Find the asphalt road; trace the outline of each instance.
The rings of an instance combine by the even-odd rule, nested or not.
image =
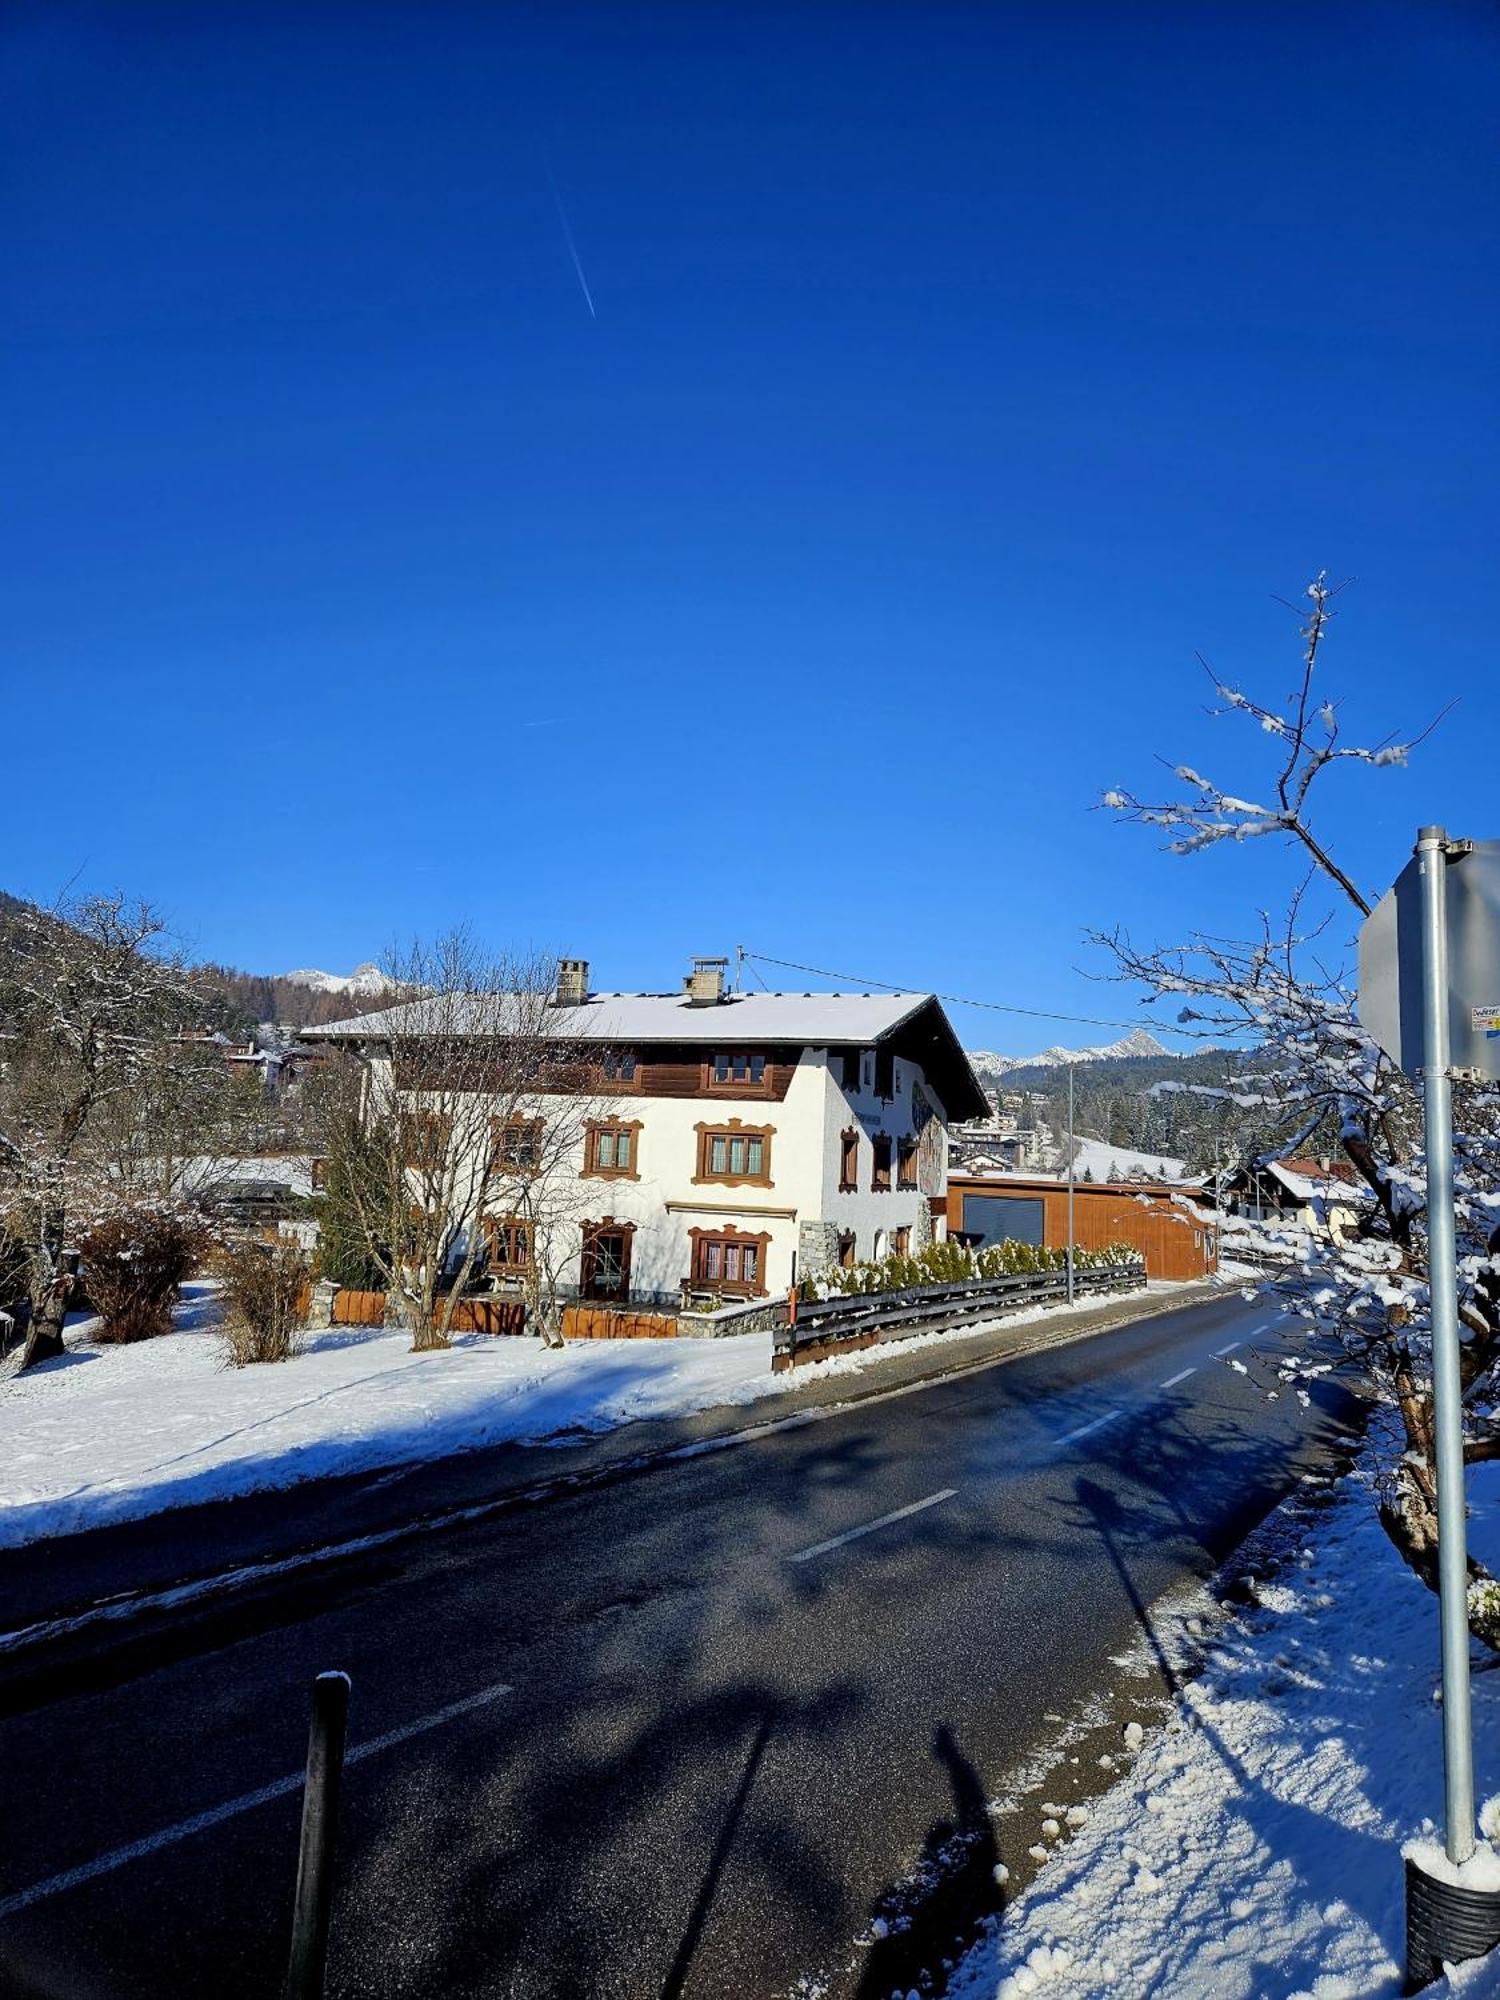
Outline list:
[[[1339,1389],[1272,1400],[1227,1362],[1280,1349],[1268,1311],[1234,1297],[1150,1318],[1077,1344],[835,1412],[735,1448],[668,1463],[643,1476],[371,1552],[192,1625],[178,1647],[100,1660],[99,1684],[0,1719],[0,1988],[46,1996],[276,1996],[285,1966],[310,1675],[342,1666],[355,1682],[329,1992],[337,1996],[856,1996],[889,1992],[898,1961],[855,1945],[894,1892],[1057,1730],[1050,1718],[1106,1683],[1163,1591],[1214,1566],[1338,1437],[1350,1407]]]

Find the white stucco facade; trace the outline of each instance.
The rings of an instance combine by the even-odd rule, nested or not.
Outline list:
[[[946,1189],[949,1121],[954,1114],[971,1115],[982,1095],[941,1009],[931,996],[757,995],[689,1008],[678,995],[613,996],[558,1013],[563,1025],[586,1013],[600,1046],[632,1050],[630,1077],[584,1103],[541,1095],[533,1109],[569,1137],[555,1169],[572,1180],[554,1203],[554,1267],[561,1264],[567,1289],[601,1298],[612,1295],[591,1287],[588,1245],[602,1231],[628,1236],[628,1281],[619,1302],[678,1304],[685,1289],[732,1298],[782,1296],[797,1280],[837,1262],[871,1261],[901,1246],[916,1249],[944,1230],[932,1211]],[[630,1132],[629,1172],[600,1171],[584,1125],[590,1122]],[[762,1050],[763,1087],[717,1081],[713,1050]],[[366,1040],[387,1082],[390,1072],[377,1049],[382,1032],[410,1038],[406,1023],[371,1017],[320,1033]],[[713,1167],[711,1134],[746,1137],[738,1180]],[[917,1052],[928,1051],[942,1071],[940,1084]],[[738,1246],[736,1277],[726,1277],[730,1245]],[[717,1251],[705,1241],[695,1259],[695,1236],[723,1239]],[[486,1130],[487,1116],[463,1120],[466,1130]],[[754,1276],[748,1279],[744,1246],[754,1244]],[[861,1039],[832,1039],[829,1028],[847,1029]]]

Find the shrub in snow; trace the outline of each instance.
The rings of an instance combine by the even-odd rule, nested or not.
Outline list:
[[[224,1306],[222,1333],[227,1358],[232,1366],[282,1361],[296,1354],[310,1279],[310,1258],[297,1243],[281,1240],[271,1244],[245,1238],[226,1248],[218,1260]]]
[[[820,1279],[804,1279],[801,1290],[804,1297],[863,1294],[902,1290],[924,1285],[954,1284],[1013,1275],[1029,1275],[1066,1269],[1067,1258],[1065,1249],[1040,1247],[1009,1240],[977,1250],[950,1239],[924,1246],[920,1251],[825,1272]],[[1140,1254],[1130,1245],[1116,1243],[1097,1250],[1075,1249],[1075,1270],[1107,1268],[1132,1262]]]
[[[167,1204],[150,1204],[116,1212],[92,1223],[78,1238],[87,1293],[102,1320],[93,1337],[100,1342],[128,1343],[153,1337],[172,1329],[172,1311],[181,1285],[199,1265],[209,1245],[206,1227],[195,1213]]]
[[[1312,686],[1334,596],[1321,574],[1310,587],[1300,687],[1283,715],[1221,685],[1221,712],[1251,719],[1274,747],[1275,767],[1262,803],[1236,796],[1187,766],[1176,767],[1181,794],[1160,804],[1117,790],[1110,801],[1128,819],[1164,831],[1178,855],[1229,842],[1268,854],[1262,836],[1286,843],[1308,872],[1281,923],[1262,913],[1243,942],[1228,936],[1224,919],[1178,948],[1139,951],[1121,932],[1098,940],[1112,950],[1121,977],[1180,1003],[1184,1030],[1243,1051],[1234,1090],[1215,1093],[1228,1102],[1274,1114],[1277,1144],[1239,1162],[1248,1168],[1309,1149],[1340,1150],[1347,1183],[1326,1175],[1306,1190],[1316,1227],[1262,1231],[1286,1259],[1279,1284],[1287,1305],[1311,1328],[1337,1335],[1350,1361],[1367,1373],[1393,1414],[1378,1487],[1381,1521],[1407,1564],[1436,1590],[1437,1534],[1423,1123],[1417,1090],[1370,1040],[1356,1019],[1354,994],[1335,958],[1374,901],[1334,857],[1311,817],[1309,801],[1319,777],[1336,764],[1383,768],[1405,762],[1410,743],[1363,748],[1343,743],[1335,703],[1315,697]],[[1454,1094],[1455,1210],[1466,1463],[1500,1458],[1500,1159],[1500,1092],[1492,1086],[1456,1085]],[[1474,1561],[1468,1609],[1474,1635],[1500,1652],[1500,1587]],[[1306,1382],[1322,1371],[1320,1355],[1290,1373]]]

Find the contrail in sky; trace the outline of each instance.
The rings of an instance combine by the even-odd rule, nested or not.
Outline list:
[[[586,303],[592,317],[597,318],[597,314],[557,183],[548,163],[547,175],[567,247]]]

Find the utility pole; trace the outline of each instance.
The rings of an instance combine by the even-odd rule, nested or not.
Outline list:
[[[1074,1066],[1071,1060],[1067,1064],[1068,1087],[1067,1178],[1067,1226],[1066,1297],[1070,1306],[1074,1301],[1075,1185],[1074,1178]]]

